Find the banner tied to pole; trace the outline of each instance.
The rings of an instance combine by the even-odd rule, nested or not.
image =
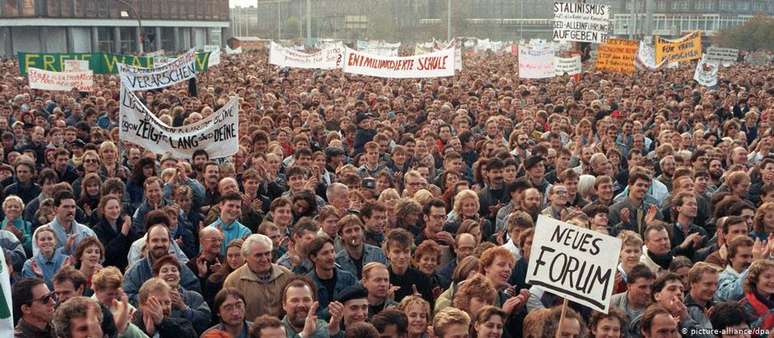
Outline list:
[[[698,82],[701,85],[707,87],[712,87],[717,85],[718,79],[718,63],[709,62],[703,57],[697,64],[694,74],[694,80]]]
[[[601,43],[607,40],[610,28],[609,21],[609,6],[604,4],[590,3],[562,2],[554,2],[553,6],[554,14],[554,19],[553,40],[558,41],[569,41],[584,42]]]
[[[122,85],[120,97],[120,117],[119,138],[123,141],[134,143],[157,154],[168,153],[179,159],[191,159],[195,150],[202,149],[208,152],[211,158],[221,158],[231,156],[237,153],[239,144],[238,140],[239,120],[239,103],[238,98],[232,97],[225,106],[196,123],[179,127],[168,126],[147,109],[135,94],[128,90],[126,86]]]
[[[342,68],[345,73],[355,74],[386,78],[429,78],[454,76],[455,72],[455,48],[449,48],[432,53],[405,57],[388,57],[360,52],[352,49],[346,48]]]
[[[131,91],[140,91],[149,90],[167,87],[192,78],[196,76],[195,51],[191,50],[171,62],[163,64],[153,68],[142,68],[124,64],[118,65],[122,86],[127,88]]]
[[[332,69],[341,68],[342,59],[344,54],[344,47],[342,43],[329,44],[319,51],[314,53],[307,53],[284,47],[272,41],[270,46],[269,63],[280,67],[284,67],[308,69]]]
[[[635,63],[635,59],[638,49],[638,42],[634,40],[610,39],[600,46],[597,53],[596,69],[600,71],[615,72],[629,74],[636,72]]]
[[[88,70],[84,71],[79,71],[57,72],[43,70],[35,68],[29,68],[27,73],[29,84],[31,89],[36,89],[56,91],[69,91],[76,89],[80,92],[90,92],[94,90],[94,85],[93,72]]]
[[[620,239],[588,229],[575,226],[540,214],[537,221],[526,277],[526,282],[571,301],[605,313],[609,310],[622,243]]]
[[[671,62],[686,62],[702,58],[701,32],[696,31],[678,39],[673,40],[656,37],[655,45],[656,51],[656,62],[660,63],[667,59]]]

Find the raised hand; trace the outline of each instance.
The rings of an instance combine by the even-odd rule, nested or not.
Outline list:
[[[344,305],[337,301],[335,301],[328,304],[328,311],[330,315],[328,334],[332,336],[339,332],[340,328],[340,324],[343,317]]]
[[[35,259],[33,259],[31,265],[32,272],[37,276],[39,277],[43,277],[43,272],[39,265],[37,263]]]
[[[119,289],[119,295],[120,301],[117,299],[113,299],[112,304],[112,308],[116,310],[113,314],[114,322],[119,333],[123,333],[128,325],[130,319],[132,315],[129,310],[128,299],[127,295],[124,293],[122,289]]]
[[[302,331],[303,337],[311,337],[316,330],[316,325],[317,317],[316,312],[319,306],[319,302],[314,302],[311,306],[307,314],[304,327]]]

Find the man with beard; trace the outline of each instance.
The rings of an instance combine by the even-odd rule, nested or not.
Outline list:
[[[196,333],[191,322],[186,319],[181,318],[171,317],[172,309],[172,303],[170,294],[171,288],[162,278],[151,278],[144,282],[139,290],[139,308],[135,314],[134,319],[134,324],[138,326],[142,331],[150,337],[158,337],[162,338],[173,337],[196,337]]]
[[[621,201],[614,204],[610,207],[608,218],[610,224],[617,227],[621,230],[625,229],[634,231],[637,233],[643,233],[643,230],[648,226],[647,221],[651,221],[654,219],[663,219],[663,217],[655,204],[651,204],[645,200],[645,196],[651,183],[651,178],[643,171],[635,168],[630,175],[628,181],[628,193],[626,198]],[[649,214],[647,218],[645,214]]]
[[[510,196],[507,195],[503,186],[503,170],[505,166],[504,162],[497,158],[492,158],[487,163],[486,168],[487,166],[488,183],[485,188],[478,193],[480,205],[480,217],[489,218],[490,222],[494,222],[498,211],[503,205],[509,201]]]
[[[341,292],[350,285],[357,283],[357,280],[354,275],[337,267],[335,261],[335,248],[332,240],[328,238],[316,237],[306,248],[309,259],[313,262],[314,269],[306,275],[309,279],[313,281],[317,290],[317,294],[318,306],[317,315],[323,318],[328,318],[329,311],[328,306],[335,307],[339,305],[331,301],[338,297]],[[332,312],[340,309],[331,309]]]
[[[149,212],[146,218],[147,230],[145,244],[147,251],[146,257],[133,264],[126,273],[124,279],[123,288],[132,303],[137,305],[137,297],[141,286],[148,280],[154,276],[152,267],[156,259],[160,258],[168,254],[171,240],[169,232],[170,222],[168,217],[163,211],[157,210]],[[180,270],[180,286],[186,290],[195,291],[201,293],[201,285],[195,274],[185,265],[181,263]]]
[[[20,197],[26,206],[41,193],[41,186],[34,182],[35,172],[35,166],[32,160],[26,156],[18,158],[15,165],[15,182],[4,188],[3,192],[4,196],[16,195]]]
[[[749,237],[745,235],[735,237],[727,243],[727,252],[728,262],[724,270],[719,274],[717,290],[715,294],[715,299],[719,301],[731,301],[735,302],[744,297],[744,293],[742,284],[745,279],[746,271],[752,263],[754,259],[759,258],[754,256],[757,252],[753,251],[755,242]]]
[[[662,173],[656,179],[665,185],[669,191],[672,191],[672,179],[675,171],[676,165],[675,159],[673,155],[668,155],[663,157],[659,163],[660,168]]]
[[[74,253],[75,249],[82,240],[87,237],[97,237],[92,229],[85,225],[77,223],[75,219],[76,209],[76,202],[74,196],[71,191],[67,190],[57,192],[54,196],[54,206],[56,209],[56,216],[52,221],[44,226],[52,229],[56,237],[56,248],[63,247],[63,254],[70,254]],[[39,251],[36,241],[33,241],[32,250],[33,248],[33,255],[37,255]],[[33,234],[32,238],[37,238],[37,232],[43,227],[39,227]]]
[[[30,278],[21,280],[14,285],[12,290],[13,308],[14,317],[17,323],[14,334],[15,338],[53,338],[54,334],[53,329],[50,324],[54,311],[54,293],[49,291],[49,289],[42,279],[34,278]]]
[[[397,304],[389,295],[390,284],[389,279],[389,271],[386,265],[378,262],[372,262],[364,265],[362,283],[368,294],[368,317],[369,319],[386,308]]]
[[[537,218],[541,211],[542,203],[542,198],[540,192],[535,188],[529,188],[524,191],[524,197],[522,201],[521,210],[526,212],[532,217],[534,222],[537,222]]]
[[[697,251],[704,246],[708,237],[705,229],[694,224],[693,220],[696,216],[698,208],[696,198],[692,192],[685,191],[678,194],[672,200],[673,208],[676,213],[675,223],[672,227],[671,246],[673,247],[672,254],[686,256],[694,262]]]
[[[283,317],[282,322],[289,337],[332,337],[337,335],[340,331],[340,325],[342,318],[342,313],[340,304],[331,308],[331,314],[331,318],[329,322],[318,318],[316,312],[319,304],[316,300],[316,294],[313,282],[306,277],[297,276],[290,279],[284,287],[282,293],[282,308],[286,315]]]
[[[381,248],[384,237],[384,233],[388,223],[387,210],[386,206],[381,202],[376,201],[368,203],[360,210],[360,216],[364,224],[364,228],[365,243],[368,245]],[[343,264],[339,262],[337,256],[337,264]]]
[[[709,166],[710,182],[711,186],[707,189],[711,192],[713,192],[719,188],[723,184],[722,179],[724,171],[721,159],[713,159],[709,161]]]
[[[688,281],[690,288],[685,300],[685,306],[687,307],[690,318],[698,324],[698,327],[704,328],[707,333],[711,332],[712,328],[712,324],[707,314],[714,305],[713,298],[718,285],[718,268],[714,265],[703,262],[697,262],[690,270],[688,274]],[[704,335],[698,333],[690,335],[694,337],[698,336],[713,337],[712,335]]]
[[[642,314],[650,303],[652,298],[652,286],[656,276],[648,267],[641,263],[634,266],[627,277],[629,282],[627,285],[627,291],[614,295],[611,299],[611,307],[617,307],[623,311],[630,318],[635,318]]]
[[[245,320],[245,299],[241,292],[234,288],[224,288],[217,293],[214,299],[213,306],[217,311],[220,322],[207,330],[202,335],[202,337],[207,336],[208,332],[215,330],[225,331],[235,338],[248,338],[250,330],[253,326],[252,322]]]
[[[339,235],[343,244],[344,250],[340,250],[335,257],[336,263],[341,269],[350,273],[359,279],[362,275],[363,266],[372,262],[387,264],[387,260],[380,248],[369,244],[364,243],[364,237],[363,224],[357,216],[353,215],[348,215],[338,221]],[[376,211],[372,209],[372,214]]]
[[[202,173],[201,182],[205,189],[205,194],[204,199],[202,202],[201,210],[204,215],[208,214],[210,208],[218,203],[220,196],[218,185],[220,178],[220,169],[217,163],[209,161],[202,165]]]
[[[640,261],[647,266],[658,276],[663,271],[667,271],[669,266],[672,261],[673,257],[670,251],[669,233],[666,227],[661,224],[655,224],[647,227],[644,232],[644,236],[645,250],[642,255]]]

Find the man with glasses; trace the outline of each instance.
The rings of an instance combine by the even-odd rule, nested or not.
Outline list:
[[[415,244],[418,245],[425,240],[430,239],[435,241],[442,245],[451,246],[454,244],[454,237],[448,232],[443,230],[447,217],[445,202],[439,199],[433,199],[423,209],[425,225],[422,232],[416,237]]]
[[[568,195],[568,191],[567,187],[561,184],[550,186],[548,196],[549,206],[544,209],[541,214],[547,216],[551,217],[558,220],[562,220],[562,214],[565,210],[567,206]]]
[[[14,285],[12,293],[14,319],[17,323],[14,335],[17,338],[51,338],[55,337],[50,322],[53,316],[55,303],[54,298],[54,293],[50,291],[48,287],[42,279],[36,278],[22,279]]]
[[[244,297],[240,291],[234,288],[224,288],[219,291],[215,297],[213,304],[221,321],[203,333],[202,337],[208,336],[208,333],[215,330],[220,330],[229,333],[230,337],[239,338],[248,338],[253,325],[252,322],[245,320],[245,301]]]

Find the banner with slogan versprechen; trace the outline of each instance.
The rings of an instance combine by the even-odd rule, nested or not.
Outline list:
[[[342,70],[346,73],[363,75],[386,78],[424,78],[447,77],[454,76],[455,72],[455,49],[451,48],[427,54],[418,55],[403,57],[388,57],[365,53],[346,48]]]
[[[231,156],[237,153],[238,149],[239,111],[239,98],[233,97],[220,109],[196,123],[179,127],[172,127],[165,124],[144,106],[137,96],[122,85],[120,96],[120,107],[119,138],[124,141],[133,143],[158,154],[169,153],[177,159],[191,159],[195,150],[202,149],[208,152],[211,158],[221,158]]]
[[[529,258],[526,282],[566,299],[605,313],[609,310],[622,243],[620,239],[588,229],[562,222],[547,216],[539,215]]]
[[[614,39],[608,39],[605,43],[600,46],[597,52],[596,70],[601,71],[616,72],[620,73],[631,74],[636,71],[635,60],[638,49],[638,42],[634,40]]]
[[[313,53],[307,53],[287,48],[272,41],[270,46],[269,63],[280,67],[284,67],[308,69],[332,69],[341,68],[341,65],[344,53],[344,45],[340,43],[329,45],[317,52]]]
[[[127,64],[135,67],[152,68],[156,65],[153,56],[120,55],[116,54],[97,52],[99,53],[37,53],[19,52],[17,55],[19,63],[20,75],[27,75],[28,68],[36,68],[49,71],[58,72],[64,71],[65,65],[65,60],[84,60],[89,61],[89,69],[96,74],[118,74],[118,64]],[[210,53],[203,52],[195,54],[196,66],[197,72],[203,72],[207,70],[209,66],[209,59]]]
[[[686,62],[702,58],[701,32],[697,31],[686,35],[678,39],[673,39],[673,40],[656,37],[655,46],[656,63],[660,63],[667,58],[669,63],[680,62]]]
[[[76,89],[80,92],[90,92],[94,90],[94,85],[93,72],[89,71],[53,72],[34,68],[30,68],[27,75],[29,83],[31,89],[35,89],[57,91],[69,91]]]
[[[545,46],[540,47],[525,45],[519,45],[518,52],[518,56],[519,78],[532,79],[540,79],[551,78],[555,76],[555,60],[553,47]]]
[[[168,87],[196,76],[195,54],[195,50],[191,50],[170,62],[151,68],[144,68],[123,64],[119,64],[119,74],[122,85],[131,91],[140,91],[156,89]]]
[[[604,4],[579,2],[554,2],[553,8],[554,12],[554,19],[553,40],[558,41],[567,41],[584,42],[601,43],[607,40],[610,28],[609,21],[609,6]]]

